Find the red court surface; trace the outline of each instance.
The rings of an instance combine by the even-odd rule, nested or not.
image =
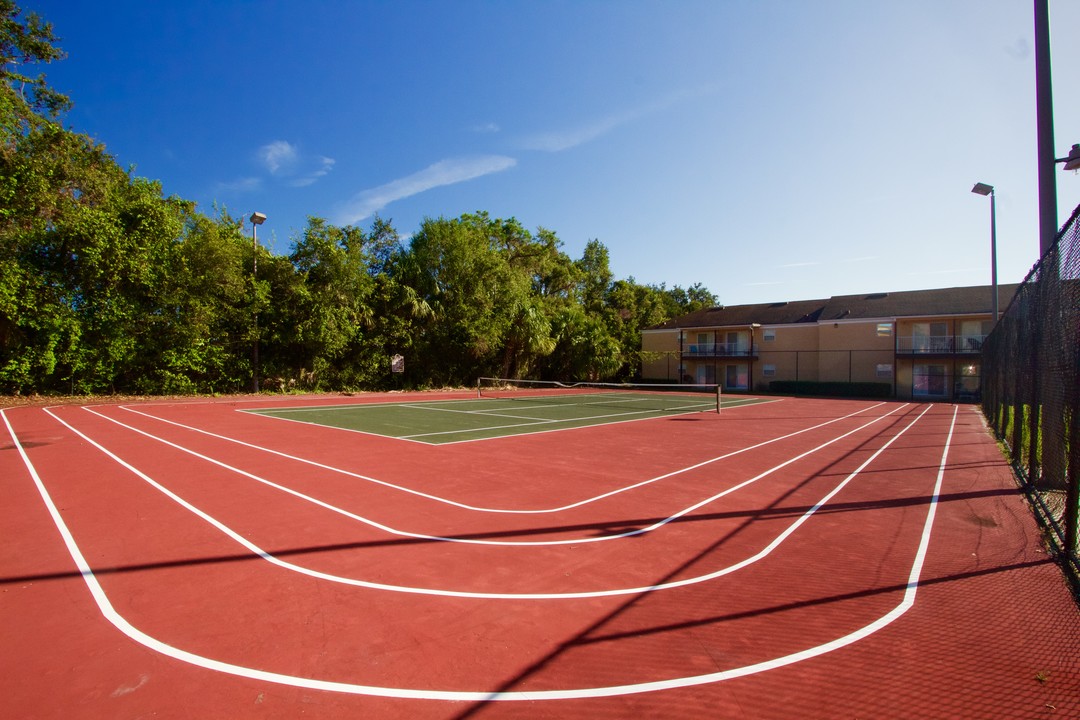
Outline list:
[[[2,549],[0,553],[0,716],[11,718],[1080,718],[1080,613],[975,406],[786,399],[710,413],[437,446],[277,420],[238,410],[294,404],[380,402],[390,396],[279,398],[6,409],[0,451]]]

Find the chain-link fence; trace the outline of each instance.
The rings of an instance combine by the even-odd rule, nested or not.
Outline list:
[[[1080,554],[1078,550],[1078,524],[1080,520],[1080,366],[1080,206],[1059,233],[1052,248],[1040,260],[1017,291],[1013,300],[983,346],[983,411],[997,437],[1002,440],[1042,522],[1076,586],[1080,588]]]

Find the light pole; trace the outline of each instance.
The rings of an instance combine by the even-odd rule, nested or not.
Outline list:
[[[996,240],[996,207],[994,187],[978,181],[972,188],[972,192],[983,196],[990,195],[991,217],[991,268],[992,290],[992,313],[993,322],[995,326],[999,318],[997,275]]]
[[[254,337],[252,362],[253,366],[253,390],[256,394],[260,391],[259,382],[259,343],[258,320],[257,308],[254,313]],[[250,218],[252,225],[253,247],[253,294],[255,291],[255,283],[257,275],[257,252],[258,248],[257,237],[257,227],[265,222],[266,218],[265,214],[258,212],[253,212]]]

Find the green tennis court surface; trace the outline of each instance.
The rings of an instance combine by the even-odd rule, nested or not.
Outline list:
[[[717,412],[716,398],[657,396],[649,393],[628,393],[615,395],[607,393],[575,393],[542,397],[496,398],[396,403],[378,403],[314,407],[277,408],[244,411],[287,420],[333,427],[383,436],[437,444],[496,438],[514,435],[705,412]],[[759,398],[734,398],[724,397],[723,408],[766,401]]]

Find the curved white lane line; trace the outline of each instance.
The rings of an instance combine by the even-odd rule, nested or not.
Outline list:
[[[281,559],[266,551],[212,516],[191,504],[54,415],[46,409],[48,414],[156,489],[260,558],[282,568],[318,579],[363,588],[415,594],[465,598],[521,600],[557,600],[608,597],[666,590],[705,582],[737,571],[759,561],[770,554],[799,527],[929,411],[932,406],[928,406],[916,418],[888,441],[817,503],[798,518],[763,549],[757,553],[737,563],[703,575],[646,586],[608,590],[553,593],[502,593],[461,591],[386,584],[335,575],[314,570]]]
[[[906,404],[771,468],[753,477],[683,509],[646,527],[609,535],[555,540],[527,540],[517,541],[491,540],[431,535],[400,530],[266,479],[109,417],[87,407],[81,409],[134,432],[245,477],[340,515],[396,536],[420,540],[477,545],[526,547],[543,546],[576,545],[609,541],[649,533],[691,512],[745,487],[779,470],[850,436],[880,421],[903,408]],[[45,408],[47,413],[121,464],[134,472],[139,471]],[[667,477],[709,464],[712,460],[668,474]],[[139,473],[140,477],[149,480],[147,476]]]
[[[136,410],[120,404],[120,409],[180,428],[319,468],[351,477],[437,502],[476,512],[506,514],[544,514],[560,512],[583,506],[609,497],[691,471],[710,464],[851,418],[864,412],[881,407],[885,403],[878,403],[847,415],[730,452],[686,467],[569,504],[552,508],[528,510],[524,509],[503,509],[474,506],[342,469],[187,425]],[[904,408],[905,404],[881,417],[886,417]]]
[[[131,639],[166,656],[204,668],[240,677],[301,688],[368,696],[465,702],[492,701],[533,701],[609,697],[710,684],[775,669],[820,656],[862,640],[890,624],[913,607],[929,542],[959,406],[954,409],[918,549],[911,568],[903,598],[897,606],[874,621],[857,630],[827,643],[766,661],[718,672],[657,681],[601,687],[538,691],[453,691],[386,687],[320,680],[266,671],[223,662],[178,649],[140,631],[117,613],[90,568],[14,432],[2,408],[0,413],[12,438],[93,598],[106,619]]]

